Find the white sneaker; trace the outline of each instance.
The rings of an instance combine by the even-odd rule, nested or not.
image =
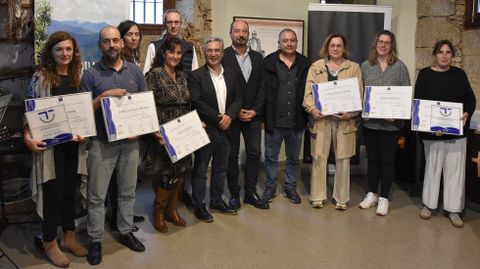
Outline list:
[[[376,214],[380,216],[386,216],[388,213],[389,204],[389,200],[387,198],[381,197],[378,200],[378,205],[376,210]]]
[[[372,192],[368,192],[363,200],[359,205],[360,208],[363,209],[367,209],[372,207],[377,204],[378,199],[377,195]]]

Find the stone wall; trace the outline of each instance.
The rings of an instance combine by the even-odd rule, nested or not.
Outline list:
[[[438,0],[434,1],[428,0],[418,0],[417,5],[417,25],[415,45],[416,61],[416,73],[420,69],[432,64],[432,57],[431,55],[435,42],[441,39],[449,39],[455,47],[455,52],[456,56],[453,60],[453,65],[463,68],[467,74],[473,89],[477,98],[477,109],[480,109],[480,52],[479,48],[480,40],[480,29],[464,29],[464,23],[465,1],[461,0]]]

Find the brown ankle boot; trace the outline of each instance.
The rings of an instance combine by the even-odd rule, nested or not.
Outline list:
[[[66,250],[70,252],[74,255],[78,257],[83,257],[87,256],[88,251],[79,244],[76,238],[76,234],[75,231],[66,231],[60,243],[61,247],[65,248]]]
[[[54,265],[58,267],[64,268],[68,267],[70,262],[69,260],[65,255],[58,247],[57,242],[56,240],[53,240],[49,242],[42,241],[42,245],[46,255],[52,263]]]
[[[165,213],[168,201],[169,192],[166,190],[159,187],[158,186],[155,190],[155,194],[154,211],[154,226],[156,230],[162,233],[166,233],[168,232],[168,228],[164,220],[164,213]]]
[[[186,226],[186,221],[179,216],[177,209],[177,202],[179,199],[180,192],[183,190],[183,185],[178,183],[177,184],[175,190],[172,191],[172,193],[169,198],[168,205],[165,216],[166,220],[167,220],[173,223],[174,225],[184,227]]]

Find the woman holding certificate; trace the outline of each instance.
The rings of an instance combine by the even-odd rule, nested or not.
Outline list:
[[[383,119],[365,119],[363,123],[363,129],[364,139],[368,156],[368,192],[363,200],[359,205],[360,208],[365,209],[375,206],[378,202],[376,212],[377,215],[384,216],[388,214],[390,189],[395,176],[394,167],[395,155],[400,132],[404,125],[403,120]],[[384,30],[377,35],[372,45],[369,55],[368,60],[361,65],[362,74],[365,86],[410,86],[410,81],[408,71],[404,63],[397,58],[396,42],[394,34],[388,30]]]
[[[32,139],[28,124],[24,124],[24,143],[33,153],[33,165],[31,174],[33,199],[36,200],[38,214],[43,218],[41,227],[42,233],[41,243],[46,255],[55,266],[67,268],[70,262],[66,255],[58,247],[56,239],[58,226],[61,225],[63,230],[63,237],[61,241],[61,246],[76,256],[86,256],[87,252],[76,240],[74,217],[75,211],[74,200],[75,194],[79,187],[80,175],[87,175],[85,143],[81,143],[84,139],[78,136],[72,141],[46,148],[44,142]],[[36,98],[77,93],[79,88],[81,76],[81,62],[79,49],[76,40],[68,32],[55,32],[48,38],[40,55],[39,71],[34,74],[28,92],[28,98]]]
[[[313,160],[312,165],[310,200],[312,208],[322,208],[326,197],[327,160],[330,152],[330,147],[333,146],[336,166],[335,173],[333,196],[336,202],[335,208],[338,210],[346,210],[348,202],[350,198],[350,158],[355,154],[357,123],[356,118],[359,114],[358,112],[346,111],[331,115],[325,116],[317,105],[312,87],[314,84],[351,78],[357,78],[359,92],[363,88],[361,73],[359,65],[349,60],[349,56],[346,38],[341,34],[335,34],[328,37],[324,43],[320,51],[321,59],[313,63],[309,70],[308,74],[303,105],[306,111],[310,114],[311,152]]]
[[[163,124],[169,121],[179,117],[191,111],[190,95],[187,86],[187,74],[182,71],[182,51],[181,40],[175,37],[167,37],[160,47],[151,69],[145,76],[149,89],[153,91],[156,105],[159,124]],[[160,232],[165,233],[169,230],[164,220],[167,220],[178,226],[185,226],[186,222],[179,215],[177,211],[177,201],[183,185],[179,183],[184,180],[188,171],[192,168],[191,159],[191,155],[172,163],[168,154],[164,146],[165,142],[160,134],[155,134],[157,140],[148,148],[145,173],[153,176],[153,183],[155,192],[154,213],[154,227]]]
[[[455,53],[453,45],[449,40],[440,40],[435,45],[433,51],[433,65],[420,70],[415,86],[415,98],[427,100],[463,103],[463,114],[460,118],[463,122],[463,135],[448,135],[439,131],[435,133],[419,133],[424,145],[426,163],[422,197],[423,207],[420,212],[420,217],[428,220],[431,216],[431,210],[437,209],[440,186],[441,174],[443,170],[443,198],[444,210],[449,212],[449,219],[454,226],[459,228],[463,227],[463,221],[458,214],[464,210],[465,184],[465,168],[467,139],[465,135],[468,129],[469,123],[476,106],[476,100],[466,74],[462,69],[451,65]]]

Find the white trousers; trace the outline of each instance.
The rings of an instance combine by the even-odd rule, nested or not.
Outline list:
[[[426,161],[422,199],[424,205],[431,209],[436,209],[438,205],[438,199],[439,195],[441,174],[443,169],[443,193],[444,209],[450,212],[460,212],[464,210],[465,184],[466,141],[465,137],[460,139],[444,140],[424,140],[424,145]]]

